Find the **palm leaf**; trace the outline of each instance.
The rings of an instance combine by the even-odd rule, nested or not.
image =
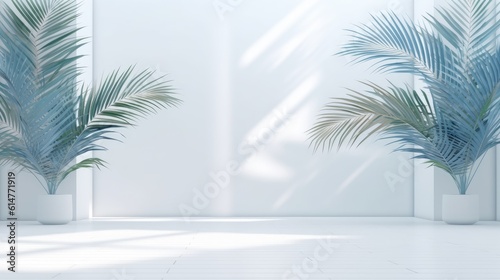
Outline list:
[[[500,24],[496,19],[497,13],[496,5],[492,5],[491,1],[457,0],[446,9],[441,8],[436,10],[437,14],[441,20],[436,19],[436,17],[430,16],[428,20],[440,35],[452,46],[464,54],[463,58],[469,61],[474,59],[478,55],[482,54],[484,49],[487,48],[491,51],[495,44],[496,36],[495,36]]]
[[[430,79],[438,79],[450,71],[449,61],[453,61],[456,54],[439,38],[434,36],[429,32],[417,26],[408,20],[399,18],[395,13],[384,13],[379,17],[372,17],[372,25],[362,25],[355,29],[349,30],[351,39],[343,48],[339,55],[349,55],[354,57],[353,62],[357,63],[369,61],[373,61],[377,71],[401,73],[409,73]],[[447,59],[437,60],[433,58],[440,56]]]
[[[355,91],[346,98],[336,98],[323,109],[315,126],[308,131],[314,149],[331,150],[336,143],[340,147],[345,143],[349,145],[360,144],[371,136],[382,132],[391,127],[403,127],[408,130],[416,131],[423,135],[428,135],[434,124],[430,102],[424,97],[420,97],[417,93],[406,88],[400,88],[392,87],[388,90],[374,84],[366,84],[372,89],[365,94]]]
[[[355,92],[346,98],[338,98],[324,108],[313,128],[309,131],[311,144],[316,149],[330,149],[335,145],[361,143],[373,135],[392,140],[397,145],[394,150],[408,152],[449,173],[455,181],[461,194],[465,194],[484,154],[499,143],[500,125],[500,49],[494,46],[500,24],[496,19],[500,15],[496,5],[490,0],[457,0],[448,9],[438,8],[436,17],[428,16],[428,21],[434,29],[428,30],[392,13],[373,17],[373,25],[362,25],[350,32],[351,39],[339,54],[353,56],[356,62],[373,62],[377,71],[413,74],[421,78],[427,85],[426,91],[420,94],[392,86],[387,90],[374,84],[366,83],[371,89],[365,93]]]
[[[135,124],[136,120],[163,108],[179,104],[180,100],[175,97],[169,84],[163,78],[153,79],[153,71],[146,70],[137,72],[131,67],[124,71],[116,70],[100,83],[93,85],[78,85],[77,81],[81,70],[76,67],[76,61],[82,57],[74,53],[86,43],[84,39],[76,37],[77,4],[71,0],[13,0],[12,6],[5,5],[0,17],[0,85],[0,163],[9,162],[42,177],[45,181],[44,188],[51,194],[55,193],[60,183],[71,173],[81,168],[104,166],[104,160],[97,158],[91,158],[75,163],[75,157],[91,151],[106,150],[100,143],[104,140],[119,140],[116,136],[117,129],[125,128]]]

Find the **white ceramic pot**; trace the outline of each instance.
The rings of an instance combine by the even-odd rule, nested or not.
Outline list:
[[[442,220],[449,224],[466,225],[474,224],[479,221],[479,199],[478,195],[443,195],[442,202]]]
[[[37,220],[41,223],[47,225],[61,225],[69,223],[73,218],[73,210],[72,195],[41,195],[38,197],[37,214]]]

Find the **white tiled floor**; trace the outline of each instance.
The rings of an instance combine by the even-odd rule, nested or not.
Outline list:
[[[24,222],[18,225],[18,270],[16,274],[8,272],[5,260],[7,230],[3,225],[0,230],[1,254],[0,279],[31,279],[35,280],[52,279],[85,279],[128,280],[157,279],[346,279],[437,279],[441,280],[484,279],[500,279],[500,222],[484,222],[471,226],[454,226],[412,218],[260,218],[223,219],[201,218],[186,222],[181,219],[99,219],[75,222],[65,226],[43,226],[33,222]]]

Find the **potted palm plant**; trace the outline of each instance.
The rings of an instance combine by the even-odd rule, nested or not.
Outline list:
[[[162,108],[178,104],[180,100],[175,97],[168,83],[163,78],[154,78],[154,72],[149,70],[137,71],[133,67],[112,72],[100,82],[88,85],[77,82],[79,76],[83,70],[76,66],[76,61],[80,58],[75,51],[87,43],[76,35],[77,29],[75,23],[78,15],[76,1],[58,0],[13,0],[11,6],[4,4],[0,20],[0,157],[1,163],[10,163],[34,174],[48,194],[39,198],[38,216],[39,221],[46,224],[64,224],[72,219],[72,196],[56,195],[58,187],[67,176],[78,169],[104,165],[104,161],[97,156],[76,162],[77,156],[93,151],[106,150],[102,145],[103,140],[118,140],[120,129],[133,126],[136,120]]]
[[[449,223],[470,224],[478,221],[478,196],[465,194],[485,153],[499,143],[500,119],[500,50],[495,44],[500,23],[496,19],[499,14],[492,0],[454,0],[448,8],[436,7],[436,17],[429,15],[426,19],[427,25],[421,27],[407,18],[391,13],[374,16],[370,25],[361,25],[349,31],[351,37],[339,54],[354,56],[354,62],[372,61],[378,71],[386,73],[410,73],[421,79],[427,85],[420,93],[407,86],[392,83],[386,87],[365,81],[366,91],[362,92],[353,91],[344,98],[334,98],[321,112],[316,123],[308,132],[314,149],[329,150],[335,146],[360,144],[369,137],[376,135],[392,140],[394,150],[413,153],[416,158],[423,159],[430,165],[442,169],[452,177],[457,186],[458,194],[443,196],[443,220]]]

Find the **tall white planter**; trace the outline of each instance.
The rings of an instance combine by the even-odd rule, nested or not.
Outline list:
[[[466,225],[474,224],[479,221],[479,199],[478,195],[443,195],[442,206],[442,220],[449,224]]]
[[[73,217],[73,208],[72,195],[41,195],[38,197],[37,214],[37,220],[41,223],[47,225],[61,225],[69,223]]]

